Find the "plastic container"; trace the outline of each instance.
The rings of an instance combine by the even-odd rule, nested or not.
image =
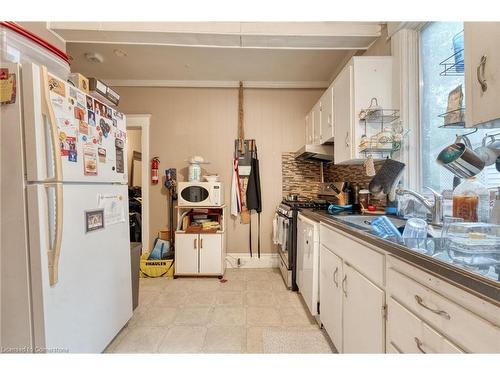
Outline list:
[[[489,222],[489,192],[487,188],[474,177],[467,179],[455,188],[453,195],[453,217],[459,217],[464,219],[464,221],[471,222],[482,222],[486,223]]]
[[[368,189],[361,189],[359,192],[359,202],[365,210],[366,209],[367,209],[370,202],[370,193]]]
[[[201,181],[201,167],[199,163],[191,163],[189,164],[188,173],[188,179],[190,182],[195,181]]]
[[[445,243],[445,247],[449,255],[453,262],[475,270],[487,272],[491,266],[500,266],[500,225],[496,225],[485,223],[478,223],[456,222],[450,223]]]
[[[12,22],[0,22],[0,52],[2,62],[8,62],[17,63],[22,65],[30,62],[39,65],[46,66],[49,72],[61,79],[66,81],[70,72],[69,60],[67,54],[56,47],[32,33]]]
[[[382,238],[387,239],[395,239],[399,242],[402,242],[402,236],[397,228],[390,220],[390,219],[385,216],[381,216],[371,221],[371,225],[372,229],[372,233]]]

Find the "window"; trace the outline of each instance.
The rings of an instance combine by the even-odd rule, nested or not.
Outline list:
[[[420,148],[422,175],[421,181],[422,187],[428,186],[440,191],[453,188],[453,174],[437,164],[436,159],[440,151],[455,140],[457,134],[465,134],[470,133],[472,129],[443,128],[446,119],[441,115],[447,112],[449,92],[462,85],[463,105],[465,107],[465,82],[463,72],[464,65],[459,63],[461,59],[452,57],[457,51],[460,57],[460,37],[463,41],[463,22],[432,22],[423,27],[420,34]],[[485,168],[478,177],[485,185],[492,188],[500,185],[500,175],[493,165]],[[480,130],[469,136],[473,149],[480,146],[483,137],[489,130]],[[441,73],[450,65],[443,66],[439,64],[451,56],[450,63],[458,62],[456,66],[450,68],[446,74]]]

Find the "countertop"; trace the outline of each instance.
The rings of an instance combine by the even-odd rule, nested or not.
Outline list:
[[[452,263],[445,252],[441,251],[431,254],[427,254],[417,251],[398,243],[378,237],[365,230],[363,230],[354,224],[342,221],[342,216],[346,216],[346,214],[332,215],[327,212],[322,210],[302,209],[300,213],[310,219],[335,228],[353,236],[395,256],[405,261],[469,292],[500,307],[500,283],[493,278],[463,268]],[[367,219],[373,218],[373,216],[367,215]]]

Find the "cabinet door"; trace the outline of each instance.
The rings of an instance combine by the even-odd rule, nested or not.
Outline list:
[[[321,121],[321,112],[320,101],[318,101],[313,108],[313,144],[318,145],[320,144]]]
[[[466,22],[464,25],[464,35],[465,69],[466,79],[465,84],[467,93],[466,98],[467,127],[472,127],[476,125],[498,120],[497,126],[500,126],[500,108],[499,104],[500,87],[500,22]],[[485,80],[487,87],[482,88],[480,80]],[[485,56],[484,64],[481,64],[482,57]]]
[[[385,347],[384,291],[379,288],[353,268],[348,263],[344,262],[343,267],[342,292],[343,290],[343,347],[344,353],[385,353]]]
[[[302,219],[299,213],[297,223],[297,251],[296,274],[296,283],[299,289],[299,291],[302,295],[303,283],[303,274],[304,258],[306,250],[305,241],[305,227],[307,223]]]
[[[199,238],[198,234],[187,234],[181,233],[175,235],[175,242],[176,246],[175,251],[175,274],[197,274],[199,270],[198,265],[198,246]]]
[[[305,119],[306,133],[306,144],[313,144],[313,111],[312,111],[307,114]]]
[[[320,319],[326,331],[339,353],[343,352],[342,305],[342,298],[341,283],[343,271],[342,268],[342,260],[327,248],[321,245],[320,250]]]
[[[318,299],[317,292],[318,268],[317,261],[319,257],[318,252],[317,243],[314,242],[314,224],[306,220],[303,219],[299,213],[297,241],[297,275],[299,291],[303,298],[312,315],[317,315],[317,305]]]
[[[200,234],[199,238],[200,274],[222,274],[222,234]]]
[[[333,98],[332,91],[333,89],[331,85],[325,92],[321,98],[321,116],[320,139],[320,144],[333,141]]]
[[[352,65],[348,64],[338,76],[333,84],[335,96],[333,112],[335,125],[333,129],[335,138],[334,157],[335,164],[342,163],[352,159],[351,152],[351,148],[354,147],[352,137],[352,94],[353,72]]]

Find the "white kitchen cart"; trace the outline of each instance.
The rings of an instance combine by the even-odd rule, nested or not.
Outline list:
[[[218,213],[219,217],[219,222],[221,226],[220,230],[213,232],[202,231],[198,232],[192,232],[185,228],[175,231],[175,277],[180,276],[217,276],[221,279],[225,272],[226,242],[226,226],[225,222],[226,214],[226,206],[221,206],[217,207],[211,206],[202,207],[198,206],[176,206],[178,223],[182,222],[185,213],[194,209],[208,209],[213,215]],[[182,227],[182,225],[178,225],[177,228]]]

